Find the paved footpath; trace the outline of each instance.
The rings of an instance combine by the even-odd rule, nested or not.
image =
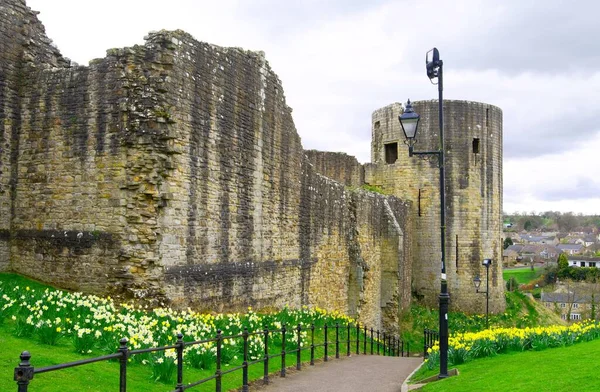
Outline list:
[[[283,378],[273,375],[270,380],[270,384],[265,386],[260,385],[260,381],[250,387],[250,391],[271,392],[338,392],[342,391],[349,392],[400,392],[402,383],[411,373],[415,369],[423,362],[423,358],[409,358],[374,356],[367,355],[346,357],[342,359],[331,359],[327,362],[321,362],[311,366],[303,366],[302,371],[291,371]]]

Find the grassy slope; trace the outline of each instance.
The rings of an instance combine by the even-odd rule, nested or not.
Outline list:
[[[503,271],[503,277],[504,281],[508,281],[512,276],[516,279],[519,284],[525,284],[537,278],[541,275],[542,270],[540,267],[536,267],[533,271],[529,268],[525,268],[505,269]]]
[[[561,320],[560,317],[534,300],[520,292],[507,292],[507,308],[505,314],[490,314],[490,327],[500,326],[505,327],[515,327],[561,325],[566,325],[565,321]],[[400,320],[401,335],[403,340],[410,343],[410,352],[423,352],[423,328],[428,328],[437,330],[439,325],[437,309],[431,309],[420,306],[413,305],[411,309],[403,314]],[[485,315],[467,315],[457,312],[449,312],[449,327],[451,335],[454,331],[477,331],[485,328]]]
[[[428,384],[422,390],[426,392],[432,392],[439,391],[452,392],[476,391],[480,392],[491,391],[496,392],[500,391],[523,392],[556,391],[564,392],[573,391],[600,391],[600,378],[597,367],[597,357],[600,350],[600,340],[590,342],[579,343],[569,347],[500,355],[493,357],[480,359],[457,366],[461,375],[441,381]]]

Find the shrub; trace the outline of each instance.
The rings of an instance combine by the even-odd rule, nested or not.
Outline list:
[[[511,276],[509,280],[507,281],[506,285],[506,289],[511,292],[514,291],[518,291],[519,287],[519,283],[518,282],[514,276]]]

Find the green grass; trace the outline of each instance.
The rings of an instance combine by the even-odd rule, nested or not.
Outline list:
[[[27,349],[32,355],[31,362],[34,367],[41,367],[75,361],[102,354],[98,352],[89,356],[85,356],[74,353],[70,342],[62,340],[57,346],[42,345],[34,340],[14,337],[7,325],[0,326],[0,370],[0,391],[16,390],[16,384],[13,380],[13,369],[18,365],[20,352]],[[37,392],[89,391],[114,391],[119,389],[119,363],[115,361],[105,361],[73,368],[35,375],[30,384],[30,390]],[[134,363],[128,365],[127,382],[127,390],[134,392],[162,392],[174,390],[175,382],[168,384],[152,381],[152,368]],[[242,384],[242,369],[223,376],[222,386],[224,391],[239,389]],[[214,375],[214,368],[208,371],[196,369],[186,366],[184,370],[184,383],[190,383]],[[261,383],[264,369],[262,362],[249,367],[249,379]],[[279,377],[278,373],[281,368],[281,356],[270,359],[269,370],[273,377]],[[214,380],[192,389],[195,391],[214,391]],[[296,367],[296,353],[286,355],[286,367]],[[301,355],[302,367],[308,366],[310,358],[310,350],[304,350]],[[315,348],[315,357],[323,357],[323,348]],[[238,361],[228,366],[223,366],[221,370],[225,371],[242,363]],[[330,361],[335,355],[335,346],[331,345],[329,351]],[[340,348],[340,355],[346,355],[346,345]]]
[[[536,267],[533,271],[529,268],[507,269],[503,270],[503,278],[506,282],[513,276],[519,284],[526,284],[539,277],[542,271],[542,267]]]
[[[575,391],[579,392],[600,390],[600,380],[597,367],[597,357],[600,350],[600,339],[595,341],[579,343],[565,348],[548,349],[543,351],[533,351],[504,354],[492,357],[475,360],[458,366],[459,376],[427,384],[421,391],[428,392],[445,391],[443,392],[486,391],[537,392],[546,391],[551,392],[558,391],[562,392]],[[439,370],[426,372],[420,371],[416,375],[421,379],[430,375],[438,374]]]

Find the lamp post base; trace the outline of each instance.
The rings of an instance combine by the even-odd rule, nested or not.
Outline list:
[[[438,376],[439,379],[448,378],[448,312],[450,295],[447,292],[447,287],[444,281],[442,283],[442,291],[439,296],[439,309],[440,331],[439,335],[440,339],[439,346],[440,344],[440,372]]]

